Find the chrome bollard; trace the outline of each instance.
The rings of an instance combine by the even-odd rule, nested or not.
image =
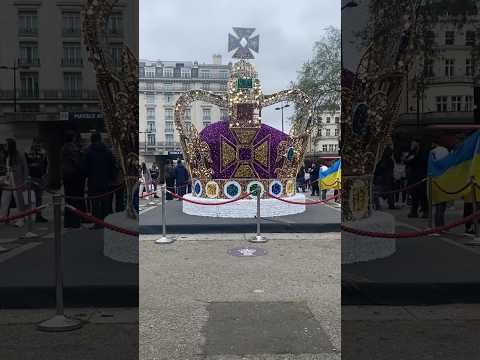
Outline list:
[[[256,236],[250,240],[250,242],[255,243],[263,243],[267,242],[267,239],[261,235],[261,193],[260,189],[257,189],[257,195],[256,193],[257,201],[257,211],[256,215],[257,231]]]
[[[33,214],[29,214],[27,218],[27,233],[22,236],[22,238],[28,239],[29,238],[37,238],[39,235],[33,232]],[[32,190],[32,180],[30,176],[28,176],[26,181],[27,199],[28,205],[28,209],[31,210],[35,207],[32,203],[32,198],[31,194]]]
[[[156,240],[155,241],[156,244],[169,244],[174,242],[175,238],[171,237],[167,237],[166,228],[166,184],[161,185],[162,217],[162,237]]]
[[[82,327],[82,324],[80,320],[69,318],[64,315],[63,290],[63,274],[64,276],[63,261],[62,234],[62,212],[61,208],[62,204],[62,196],[56,193],[53,197],[54,225],[55,268],[56,290],[56,315],[50,319],[43,322],[37,325],[37,329],[41,331],[56,332],[71,331]]]

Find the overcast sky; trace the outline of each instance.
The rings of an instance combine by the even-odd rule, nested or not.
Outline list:
[[[202,63],[211,63],[213,53],[221,54],[225,64],[231,61],[231,55],[227,51],[228,32],[233,32],[232,27],[254,27],[260,36],[260,50],[254,61],[261,80],[264,93],[269,93],[288,88],[291,81],[296,80],[298,71],[304,62],[311,58],[314,42],[320,38],[325,28],[329,26],[340,27],[340,8],[338,0],[297,0],[291,1],[263,0],[140,0],[140,58],[148,60],[192,61],[196,60]],[[263,112],[264,122],[280,129],[281,114],[270,109]],[[286,119],[290,113],[285,113]]]

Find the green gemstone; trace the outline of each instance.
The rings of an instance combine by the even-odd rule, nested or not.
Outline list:
[[[239,78],[241,79],[237,79],[237,88],[240,89],[249,89],[253,88],[253,80],[250,78]]]

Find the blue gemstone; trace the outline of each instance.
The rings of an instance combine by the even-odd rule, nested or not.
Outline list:
[[[233,185],[235,184],[229,184],[231,185],[227,186],[227,194],[230,196],[234,196],[238,194],[238,190],[237,186]]]
[[[280,194],[281,190],[281,187],[279,183],[275,183],[274,185],[273,183],[272,190],[273,194],[276,195]]]
[[[199,183],[198,182],[195,186],[195,192],[197,195],[201,193],[201,187]]]
[[[291,147],[288,149],[287,156],[288,161],[292,161],[293,159],[294,153],[294,149]]]

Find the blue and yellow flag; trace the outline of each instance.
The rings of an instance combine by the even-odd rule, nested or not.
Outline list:
[[[320,173],[320,189],[341,189],[341,160],[336,160],[328,169]]]
[[[472,201],[472,187],[468,185],[473,177],[478,184],[480,184],[480,131],[477,131],[462,142],[457,149],[441,160],[435,161],[430,157],[428,167],[428,174],[431,178],[432,182],[432,204],[450,201],[464,197],[466,201]],[[477,187],[476,197],[480,200],[480,191]]]

